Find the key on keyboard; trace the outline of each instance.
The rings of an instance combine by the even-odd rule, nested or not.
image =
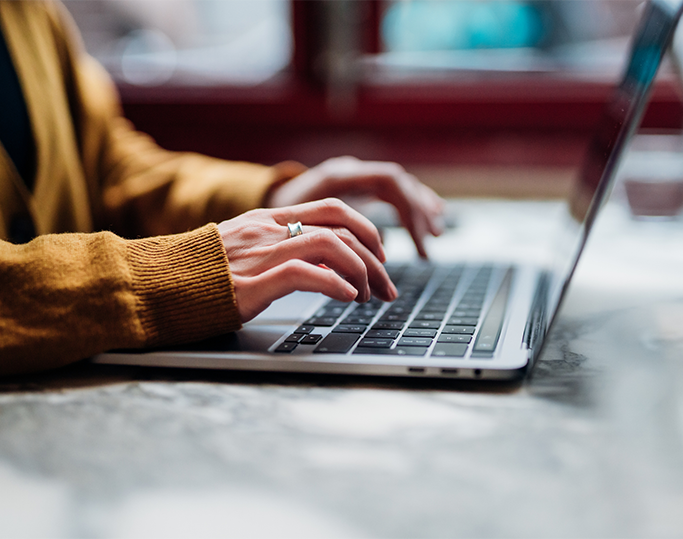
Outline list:
[[[488,266],[478,268],[431,266],[417,268],[407,266],[386,268],[399,291],[399,297],[394,303],[386,304],[374,298],[365,304],[357,305],[330,300],[281,344],[276,351],[288,354],[298,347],[322,339],[313,352],[318,353],[346,353],[352,350],[356,354],[382,354],[423,356],[429,351],[433,357],[463,358],[472,346],[472,357],[491,357],[499,339],[511,283],[512,271],[508,268],[482,322],[482,309],[486,306],[488,290],[493,268]],[[328,336],[310,335],[318,327]],[[465,274],[468,282],[461,283]]]

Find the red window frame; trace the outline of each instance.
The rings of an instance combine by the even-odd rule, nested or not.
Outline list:
[[[312,164],[331,155],[350,153],[369,159],[388,159],[414,163],[487,163],[576,165],[613,84],[581,78],[540,78],[523,74],[472,80],[457,80],[427,84],[408,83],[380,85],[360,81],[357,86],[354,106],[340,114],[330,108],[326,86],[316,78],[314,68],[319,40],[319,22],[316,18],[314,0],[292,0],[293,33],[295,42],[292,69],[268,83],[251,88],[225,86],[220,88],[172,87],[143,88],[122,84],[120,88],[125,113],[138,127],[154,136],[163,147],[179,150],[194,150],[229,159],[243,159],[269,163],[289,158]],[[644,129],[679,130],[683,124],[683,108],[678,80],[666,74],[658,78],[643,124]],[[381,0],[356,0],[365,3],[367,16],[363,34],[364,53],[377,53],[380,49],[379,24],[381,17]],[[515,141],[511,149],[496,152],[489,151],[505,139]]]

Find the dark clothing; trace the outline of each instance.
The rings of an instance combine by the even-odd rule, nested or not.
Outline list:
[[[7,45],[0,27],[0,142],[6,150],[29,190],[33,188],[35,168],[35,154],[33,137],[26,104],[15,68],[11,60]]]

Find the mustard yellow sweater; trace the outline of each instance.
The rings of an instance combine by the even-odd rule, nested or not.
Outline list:
[[[84,53],[62,6],[51,2],[0,0],[0,24],[26,100],[36,151],[36,173],[33,191],[28,191],[4,148],[0,145],[0,375],[56,367],[112,348],[157,346],[199,339],[240,328],[228,262],[215,224],[205,224],[226,219],[260,205],[272,184],[301,172],[301,166],[290,162],[274,167],[223,161],[194,154],[165,152],[122,117],[116,91],[102,68]],[[6,240],[15,219],[30,219],[40,237],[27,244],[15,245]]]

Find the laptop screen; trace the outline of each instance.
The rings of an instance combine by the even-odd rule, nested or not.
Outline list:
[[[590,143],[577,181],[569,202],[569,220],[568,230],[557,246],[558,256],[551,280],[546,313],[556,314],[600,207],[605,203],[612,189],[620,161],[624,154],[628,142],[638,127],[647,103],[649,94],[662,59],[673,39],[674,32],[682,10],[682,0],[651,0],[645,7],[639,26],[634,36],[624,75],[605,108],[597,129]]]

